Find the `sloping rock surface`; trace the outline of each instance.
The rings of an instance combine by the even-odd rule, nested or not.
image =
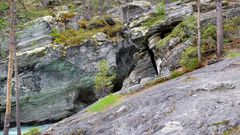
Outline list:
[[[55,124],[44,133],[52,135],[64,134],[99,135],[194,135],[217,134],[223,134],[224,131],[229,128],[238,125],[240,122],[239,118],[240,108],[240,58],[236,58],[223,61],[213,65],[211,65],[162,84],[157,85],[127,98],[119,105],[102,113],[90,114],[84,110],[75,115]]]

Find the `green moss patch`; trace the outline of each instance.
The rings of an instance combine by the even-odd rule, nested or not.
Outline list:
[[[176,78],[183,75],[185,72],[183,71],[176,70],[172,72],[170,76],[171,76],[172,80],[174,78]]]
[[[231,128],[225,131],[224,134],[225,135],[239,135],[240,133],[240,127],[235,127]]]
[[[61,32],[57,31],[59,30],[53,29],[51,35],[52,36],[55,38],[54,42],[60,44],[62,44],[66,46],[73,46],[80,45],[85,40],[90,38],[94,35],[99,32],[101,32],[105,33],[108,37],[110,39],[115,40],[117,36],[117,32],[118,33],[122,30],[123,26],[122,23],[119,22],[107,16],[99,18],[94,18],[90,20],[82,20],[79,22],[80,30],[70,29]]]
[[[164,3],[160,3],[158,6],[156,12],[155,10],[155,15],[154,13],[152,17],[151,15],[151,17],[147,19],[147,21],[142,24],[142,26],[149,27],[150,27],[164,20],[166,16],[165,10],[165,6]]]
[[[225,120],[220,122],[219,122],[211,124],[212,125],[207,125],[210,126],[217,126],[224,125],[228,125],[230,121],[229,120]]]
[[[194,38],[194,36],[196,33],[196,18],[193,16],[190,17],[183,22],[181,23],[173,29],[173,31],[166,37],[159,41],[158,46],[156,46],[160,49],[166,46],[170,39],[178,37],[180,38],[181,42],[185,41],[190,38]]]
[[[105,97],[106,98],[101,99],[92,105],[87,109],[89,112],[101,112],[108,108],[109,107],[113,106],[121,102],[121,100],[122,96],[117,94],[112,94]]]

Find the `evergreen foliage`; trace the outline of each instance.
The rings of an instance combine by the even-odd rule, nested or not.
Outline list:
[[[97,64],[97,68],[99,71],[96,76],[95,79],[95,85],[96,93],[98,98],[101,98],[109,94],[111,90],[113,87],[113,82],[116,77],[116,74],[115,73],[111,73],[108,61],[107,60],[103,60],[101,61]]]
[[[197,53],[197,47],[193,46],[188,47],[184,52],[183,52],[181,56],[180,65],[185,68],[189,71],[191,71],[199,67],[200,66],[198,62]]]

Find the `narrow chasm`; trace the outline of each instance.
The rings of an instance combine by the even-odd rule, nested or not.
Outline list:
[[[155,60],[155,56],[153,50],[152,50],[149,48],[146,49],[149,54],[151,61],[156,73],[156,75],[159,75],[157,68],[157,65]]]

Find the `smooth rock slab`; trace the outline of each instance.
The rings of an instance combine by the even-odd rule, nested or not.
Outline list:
[[[55,124],[45,132],[51,135],[77,133],[76,130],[81,131],[81,134],[86,135],[123,135],[127,134],[132,135],[192,135],[215,134],[223,134],[224,131],[231,127],[238,125],[240,122],[239,116],[240,112],[240,77],[240,58],[236,58],[223,61],[213,65],[211,65],[162,84],[149,88],[149,89],[127,99],[121,104],[105,112],[94,114],[90,114],[82,111],[75,115]]]

